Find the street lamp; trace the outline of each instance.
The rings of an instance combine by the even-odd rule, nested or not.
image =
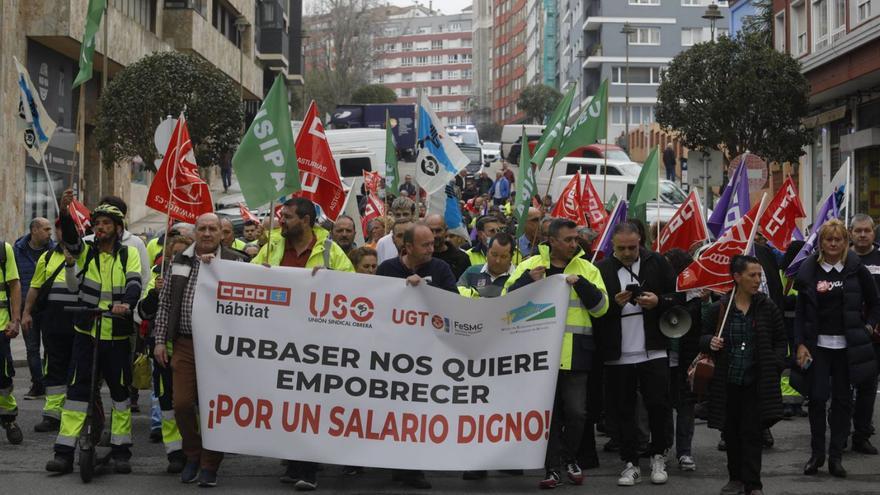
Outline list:
[[[235,20],[235,25],[239,35],[240,63],[239,79],[240,87],[240,107],[244,113],[243,98],[243,94],[244,90],[243,85],[243,70],[244,48],[244,44],[243,35],[244,31],[250,27],[250,25],[244,16],[240,16]],[[244,116],[242,119],[242,123],[244,123]]]
[[[715,32],[716,22],[724,17],[721,13],[719,8],[717,4],[711,3],[707,8],[705,12],[701,17],[704,19],[709,20],[710,24],[711,41],[714,42],[715,40]]]
[[[626,21],[623,26],[620,32],[625,35],[625,135],[623,144],[627,152],[629,151],[628,143],[629,137],[630,114],[629,101],[629,57],[630,35],[638,31]]]

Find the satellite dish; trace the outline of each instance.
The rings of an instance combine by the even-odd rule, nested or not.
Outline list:
[[[159,154],[160,155],[164,155],[169,145],[174,128],[176,124],[176,120],[169,115],[157,127],[154,134],[154,143]]]
[[[683,306],[675,306],[662,314],[659,322],[660,330],[667,338],[678,338],[683,336],[690,330],[692,321],[690,314]]]

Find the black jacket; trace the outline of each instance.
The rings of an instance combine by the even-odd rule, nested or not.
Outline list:
[[[755,359],[757,387],[760,420],[763,428],[768,428],[782,418],[782,398],[780,384],[780,375],[784,366],[787,349],[787,343],[783,326],[783,316],[778,307],[764,293],[757,293],[753,297],[749,312],[753,319],[756,345]],[[708,427],[716,429],[723,429],[727,410],[727,376],[729,369],[728,354],[725,348],[717,352],[710,351],[710,342],[717,328],[722,303],[728,305],[730,298],[729,293],[709,308],[703,322],[703,333],[700,343],[701,351],[714,354],[715,361],[715,373],[709,387],[709,408]],[[725,328],[722,332],[722,338],[729,341],[726,335],[729,331]]]
[[[767,247],[759,244],[754,244],[755,256],[758,260],[764,272],[768,290],[768,295],[775,305],[782,310],[784,307],[784,299],[783,288],[780,273],[780,269],[773,251]]]
[[[880,320],[880,296],[873,278],[856,253],[851,251],[847,255],[844,267],[844,307],[842,315],[847,346],[850,382],[855,385],[861,384],[877,375],[878,369],[870,334],[866,326],[874,327]],[[794,336],[795,350],[803,343],[811,353],[815,352],[819,333],[821,329],[816,327],[819,321],[816,288],[818,270],[822,270],[818,261],[818,255],[814,254],[805,260],[798,271],[795,286],[798,291],[798,296],[795,314]],[[807,373],[808,379],[812,373]]]
[[[659,327],[660,316],[671,307],[684,304],[684,294],[675,292],[675,276],[673,268],[664,257],[655,252],[640,248],[640,262],[639,277],[643,291],[652,292],[658,296],[659,304],[653,309],[643,311],[646,350],[666,350],[668,346],[668,338],[661,333]],[[597,263],[610,300],[609,310],[602,317],[594,319],[595,337],[602,361],[611,361],[619,359],[622,351],[621,307],[614,301],[614,296],[625,288],[620,287],[618,271],[623,265],[614,256],[610,256]]]

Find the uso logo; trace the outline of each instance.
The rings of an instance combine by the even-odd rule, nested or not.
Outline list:
[[[288,288],[229,282],[222,281],[218,283],[217,295],[217,299],[248,303],[277,305],[282,306],[289,306],[291,301],[291,289]]]

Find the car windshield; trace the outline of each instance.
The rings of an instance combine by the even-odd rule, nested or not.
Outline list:
[[[465,147],[459,147],[464,154],[469,160],[470,162],[475,163],[482,163],[482,153],[479,148]]]
[[[452,139],[454,143],[476,146],[480,145],[477,133],[472,131],[453,131],[451,130],[446,132]]]
[[[623,163],[615,165],[621,170],[621,172],[625,175],[633,176],[637,178],[641,171],[641,165],[632,162],[630,163]]]
[[[607,153],[608,160],[627,161],[631,161],[630,157],[622,150],[608,150]]]
[[[660,186],[660,194],[663,202],[670,204],[677,205],[684,203],[688,199],[686,195],[678,185],[668,180],[662,180]]]

